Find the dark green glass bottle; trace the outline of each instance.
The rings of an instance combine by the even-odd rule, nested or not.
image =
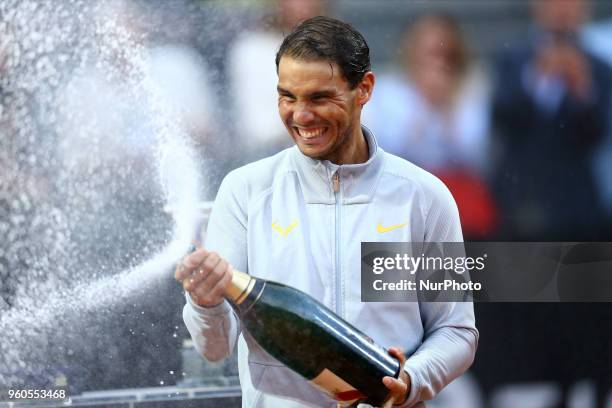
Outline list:
[[[324,390],[343,405],[351,405],[363,402],[380,407],[388,397],[388,390],[381,381],[384,376],[398,377],[400,368],[399,361],[388,354],[387,350],[377,345],[366,335],[342,319],[318,301],[301,291],[275,282],[254,278],[242,272],[234,271],[231,287],[225,293],[240,317],[242,324],[263,349],[282,363],[307,379],[314,385]]]

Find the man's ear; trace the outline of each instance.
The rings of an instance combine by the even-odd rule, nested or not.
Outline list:
[[[372,71],[368,71],[357,86],[358,90],[358,103],[362,106],[366,104],[370,100],[374,88],[375,80],[375,76]]]

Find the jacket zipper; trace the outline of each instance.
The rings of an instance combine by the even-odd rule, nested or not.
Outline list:
[[[343,318],[342,286],[341,268],[340,243],[341,219],[341,204],[342,196],[340,188],[340,178],[339,169],[333,174],[333,189],[335,197],[335,225],[336,229],[335,234],[335,257],[336,279],[335,285],[336,291],[336,314]]]

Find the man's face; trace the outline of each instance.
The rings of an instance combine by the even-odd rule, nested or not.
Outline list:
[[[354,149],[354,144],[361,135],[359,124],[361,107],[369,98],[369,88],[364,98],[364,87],[362,83],[352,90],[337,64],[322,60],[304,60],[283,56],[279,63],[278,73],[279,113],[289,133],[303,154],[312,158],[328,160],[341,165],[347,153]]]

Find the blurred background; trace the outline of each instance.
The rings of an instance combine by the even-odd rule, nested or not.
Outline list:
[[[181,318],[183,294],[166,267],[164,276],[137,278],[145,289],[116,296],[112,279],[136,268],[171,242],[179,208],[164,188],[164,173],[157,165],[164,156],[164,138],[181,138],[199,170],[200,184],[192,192],[200,203],[195,231],[204,230],[209,205],[224,175],[232,169],[292,145],[277,113],[274,56],[285,33],[306,17],[323,14],[344,19],[360,30],[368,41],[377,80],[373,98],[363,111],[363,124],[373,131],[383,149],[418,164],[443,179],[458,203],[465,240],[502,241],[612,241],[612,2],[601,0],[452,0],[407,1],[333,0],[208,1],[202,0],[0,1],[0,232],[0,329],[0,389],[60,387],[69,391],[76,404],[186,406],[240,406],[236,359],[209,365],[193,351]],[[470,372],[447,388],[430,406],[503,408],[612,407],[612,305],[604,303],[513,304],[480,303],[474,306],[481,335],[476,361]],[[75,281],[87,288],[109,277],[111,283],[102,290],[112,300],[96,303],[103,292],[75,291]],[[177,127],[159,126],[159,117],[170,117]],[[54,298],[52,312],[42,314],[49,296]],[[185,172],[169,183],[189,177]]]

